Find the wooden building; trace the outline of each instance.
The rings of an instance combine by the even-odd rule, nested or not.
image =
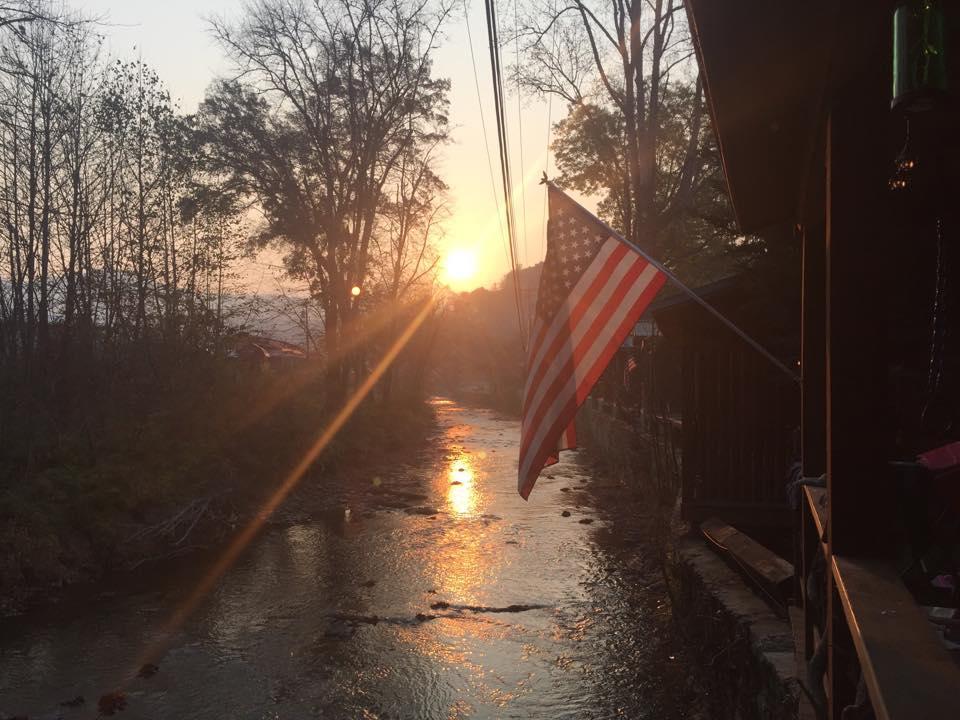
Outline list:
[[[670,348],[662,345],[657,351],[668,351],[681,364],[677,409],[682,420],[682,444],[681,512],[684,519],[696,523],[716,516],[783,552],[788,551],[793,520],[785,491],[788,470],[798,457],[799,384],[755,351],[682,292],[665,293],[649,309]],[[754,323],[742,309],[750,303],[751,288],[744,287],[741,277],[731,276],[693,290],[698,295],[768,348],[777,348],[787,363],[796,364],[798,324],[778,328],[776,337]]]
[[[806,616],[807,688],[830,718],[855,717],[869,704],[878,719],[960,718],[960,668],[943,643],[943,626],[932,623],[924,604],[956,605],[958,508],[944,469],[956,469],[949,459],[934,467],[929,453],[960,439],[960,378],[955,285],[960,284],[958,194],[960,187],[960,118],[956,96],[960,80],[960,3],[939,0],[836,2],[832,0],[686,0],[688,16],[731,197],[741,229],[748,234],[772,227],[789,228],[803,245],[803,289],[800,405],[797,412],[804,478],[826,477],[825,488],[803,488],[802,517],[803,538],[797,588]],[[930,575],[953,576],[954,589],[938,593]]]

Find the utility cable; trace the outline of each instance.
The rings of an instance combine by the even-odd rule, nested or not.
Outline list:
[[[550,145],[552,130],[552,106],[553,92],[548,92],[547,98],[548,102],[547,113],[545,151],[544,155],[545,161],[545,173],[549,178],[550,168]],[[547,217],[549,188],[544,184],[543,206],[542,213],[542,222],[544,241],[544,247],[546,247],[548,216]],[[555,56],[556,50],[556,33],[554,29],[551,29],[551,40],[552,46],[551,53],[551,57]],[[555,15],[555,3],[551,3],[551,16]]]
[[[524,151],[521,94],[520,77],[519,67],[520,63],[518,0],[514,0],[514,30],[516,73],[517,111],[518,133],[518,149],[521,174],[520,188],[522,229],[522,242],[523,252],[520,258],[521,266],[529,262],[527,225],[527,215],[525,185],[526,179],[524,164]]]
[[[494,0],[485,0],[485,6],[494,94],[495,113],[497,122],[498,138],[509,241],[516,308],[522,349],[526,356],[526,338],[523,320],[516,253],[516,224],[511,192],[512,186],[509,165],[509,151],[507,141],[507,130],[505,120],[503,88],[495,7]]]
[[[496,184],[489,145],[481,92],[479,84],[478,73],[468,11],[467,0],[464,0],[463,5],[470,54],[474,78],[485,151],[486,155],[492,194],[494,202],[498,228],[505,257],[509,260],[509,251],[506,244],[506,237],[503,226],[498,195],[496,191]]]

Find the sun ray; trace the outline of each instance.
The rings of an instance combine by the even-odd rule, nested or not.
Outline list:
[[[179,604],[153,643],[147,647],[136,664],[137,668],[146,663],[157,661],[167,648],[172,637],[182,626],[223,575],[231,568],[241,554],[272,514],[293,490],[316,459],[340,430],[400,353],[429,314],[436,302],[436,297],[430,297],[374,368],[327,426],[321,431],[316,439],[256,514],[234,538],[225,550],[183,602]],[[131,675],[124,679],[124,684],[135,676],[136,668]]]

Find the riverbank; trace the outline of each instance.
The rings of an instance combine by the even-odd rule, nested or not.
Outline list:
[[[315,368],[283,373],[238,372],[228,367],[228,372],[191,374],[189,383],[172,384],[166,391],[113,400],[114,410],[70,434],[64,433],[36,464],[0,488],[0,612],[11,614],[65,585],[95,581],[109,573],[121,572],[218,545],[256,512],[325,427],[330,415]],[[290,515],[292,505],[298,513],[321,511],[330,498],[350,487],[351,480],[375,476],[379,468],[414,459],[425,447],[434,419],[431,406],[405,398],[389,403],[372,400],[362,404],[304,477],[294,497],[278,510],[278,521]]]

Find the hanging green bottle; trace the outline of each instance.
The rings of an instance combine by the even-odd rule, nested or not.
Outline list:
[[[911,112],[924,112],[934,109],[945,99],[948,89],[947,60],[946,56],[944,4],[943,0],[902,0],[897,3],[894,13],[893,42],[893,98],[890,107]]]

